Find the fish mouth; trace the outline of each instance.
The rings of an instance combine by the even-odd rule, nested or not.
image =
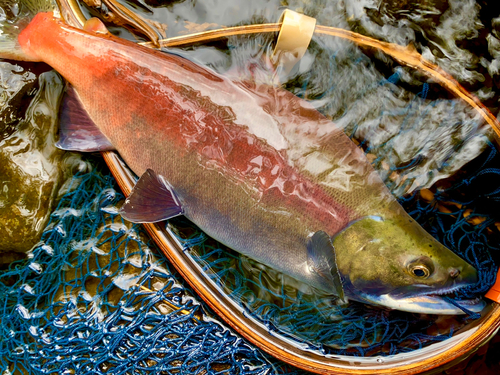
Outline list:
[[[371,302],[391,308],[408,312],[424,314],[455,315],[459,315],[473,313],[480,313],[486,305],[486,302],[480,298],[457,300],[455,298],[454,292],[464,287],[462,286],[452,286],[454,287],[445,288],[438,291],[430,291],[417,294],[410,296],[400,297],[387,294],[376,296],[365,295],[365,298]]]

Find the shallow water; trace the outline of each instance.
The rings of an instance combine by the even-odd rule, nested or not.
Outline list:
[[[461,189],[450,188],[457,179],[446,180],[487,148],[489,128],[481,128],[482,120],[475,110],[450,94],[417,71],[396,63],[380,52],[360,49],[349,42],[335,38],[315,37],[301,63],[289,76],[281,77],[283,86],[306,99],[360,143],[391,191],[406,202],[406,206],[428,230],[457,252],[460,247],[469,260],[480,252],[484,271],[481,275],[484,289],[490,283],[494,265],[488,251],[496,252],[495,240],[498,236],[494,211],[483,207],[481,201],[485,194],[477,184],[468,188],[466,193],[479,198],[474,202],[461,196]],[[459,82],[473,91],[496,113],[491,98],[496,87],[477,84],[485,81],[492,70],[484,71],[483,66],[488,64],[481,44],[470,51],[463,49],[464,40],[480,39],[481,13],[475,5],[454,2],[442,3],[415,3],[335,2],[307,4],[288,2],[287,6],[318,18],[318,24],[345,28],[386,41],[406,45],[410,43],[427,58],[452,73]],[[275,296],[282,295],[281,283],[274,284],[275,278],[282,280],[283,276],[243,258],[225,263],[219,259],[212,270],[217,281],[228,287],[233,295],[270,325],[271,329],[276,325],[302,340],[338,347],[352,346],[365,347],[390,340],[390,329],[401,329],[397,322],[409,324],[408,315],[401,319],[397,312],[373,319],[389,323],[383,337],[379,328],[365,326],[367,312],[355,312],[355,305],[345,310],[334,310],[333,321],[343,313],[360,322],[350,326],[352,342],[342,337],[343,328],[349,331],[348,325],[326,323],[319,299],[308,306],[307,295],[296,298],[299,291],[290,287],[283,300]],[[153,14],[143,13],[144,17],[168,24],[166,35],[170,37],[213,28],[256,22],[276,22],[281,10],[271,11],[245,3],[238,16],[227,22],[225,16],[230,8],[221,2],[207,9],[195,2],[186,1],[152,9]],[[208,47],[189,48],[183,52],[191,59],[204,63],[218,71],[242,79],[250,77],[266,81],[272,73],[263,67],[262,56],[271,51],[273,37],[231,37],[226,44],[220,42]],[[483,243],[471,251],[471,238],[460,237],[473,228],[474,218],[487,217],[488,230],[476,227]],[[300,308],[309,313],[315,309],[319,321],[309,326],[300,324]],[[433,332],[432,317],[428,325],[417,316],[411,332]],[[200,254],[202,264],[216,256],[233,258],[226,253],[219,254],[216,246]],[[463,324],[451,317],[446,324],[439,318],[440,335]],[[428,188],[433,197],[428,201],[414,194],[421,188]],[[415,342],[403,340],[402,347],[395,350],[407,350],[415,346]],[[474,64],[474,52],[482,55],[482,65]],[[476,168],[477,164],[461,172],[461,178]],[[245,275],[251,284],[241,284],[241,275]],[[466,211],[465,202],[480,212]],[[325,335],[325,327],[335,330]],[[464,212],[474,214],[465,220]],[[400,343],[402,336],[391,337]],[[490,173],[490,180],[495,178],[495,173]],[[475,179],[469,174],[469,182]]]

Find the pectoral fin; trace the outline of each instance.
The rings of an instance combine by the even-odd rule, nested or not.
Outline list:
[[[339,272],[337,267],[335,250],[328,235],[323,231],[319,231],[309,238],[307,245],[308,257],[308,265],[312,271],[321,276],[327,285],[333,288],[341,300],[344,300],[344,292]]]
[[[66,88],[66,93],[61,106],[59,140],[55,145],[63,150],[74,151],[88,152],[101,151],[107,151],[115,149],[108,139],[104,136],[87,113],[81,102],[75,90],[68,84]]]
[[[158,175],[149,168],[140,178],[134,187],[129,197],[127,198],[120,211],[123,218],[132,222],[139,223],[153,223],[169,219],[176,216],[182,215],[183,211],[178,198],[170,185],[161,175]]]

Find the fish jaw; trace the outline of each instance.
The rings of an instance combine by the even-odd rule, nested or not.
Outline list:
[[[414,287],[402,288],[395,288],[388,293],[384,293],[381,288],[379,293],[374,290],[369,292],[358,290],[348,281],[346,283],[347,293],[351,299],[370,304],[383,306],[392,309],[414,313],[427,314],[454,315],[466,314],[467,312],[480,313],[487,304],[479,298],[464,300],[454,300],[451,304],[445,297],[454,298],[453,293],[476,284],[478,280],[475,268],[468,264],[462,269],[459,277],[454,279],[448,280],[442,285],[425,286],[416,284]],[[375,280],[374,284],[378,284]]]
[[[476,269],[467,263],[461,270],[459,277],[452,280],[448,280],[446,284],[436,288],[429,288],[429,292],[425,292],[414,290],[413,295],[411,290],[406,292],[406,294],[400,293],[398,296],[397,289],[391,293],[374,296],[364,295],[363,297],[375,304],[380,304],[389,308],[404,311],[425,314],[458,315],[466,313],[466,310],[474,313],[478,313],[482,311],[487,304],[479,298],[464,300],[454,300],[454,304],[449,302],[443,297],[447,296],[453,299],[453,293],[476,284],[478,280]]]
[[[413,313],[426,314],[453,315],[461,315],[468,312],[479,313],[486,307],[486,302],[479,298],[464,300],[458,300],[454,299],[453,303],[448,302],[444,297],[453,298],[453,293],[476,284],[478,280],[475,268],[467,264],[461,273],[459,280],[455,279],[440,286],[426,287],[422,285],[416,285],[412,288],[393,289],[388,292],[382,288],[375,288],[369,291],[358,289],[352,285],[348,277],[344,277],[344,288],[349,299],[368,304],[382,306],[391,309]],[[378,284],[377,280],[373,280],[373,284]]]
[[[387,307],[393,309],[414,313],[426,314],[455,315],[465,314],[466,312],[458,307],[448,302],[438,295],[423,295],[412,297],[398,298],[387,294],[378,296],[374,295],[368,295],[358,294],[357,297],[361,297],[366,302]],[[467,310],[476,313],[481,312],[487,304],[483,300],[478,298],[479,299],[455,301],[455,303]]]

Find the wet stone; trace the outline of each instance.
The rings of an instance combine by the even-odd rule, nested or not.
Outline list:
[[[50,213],[54,207],[56,196],[65,175],[65,153],[55,147],[58,122],[57,118],[60,97],[64,86],[60,77],[55,72],[34,73],[31,69],[5,62],[0,62],[0,256],[0,264],[9,263],[9,260],[20,258],[13,253],[24,253],[32,248],[40,239],[41,234],[47,223]]]

